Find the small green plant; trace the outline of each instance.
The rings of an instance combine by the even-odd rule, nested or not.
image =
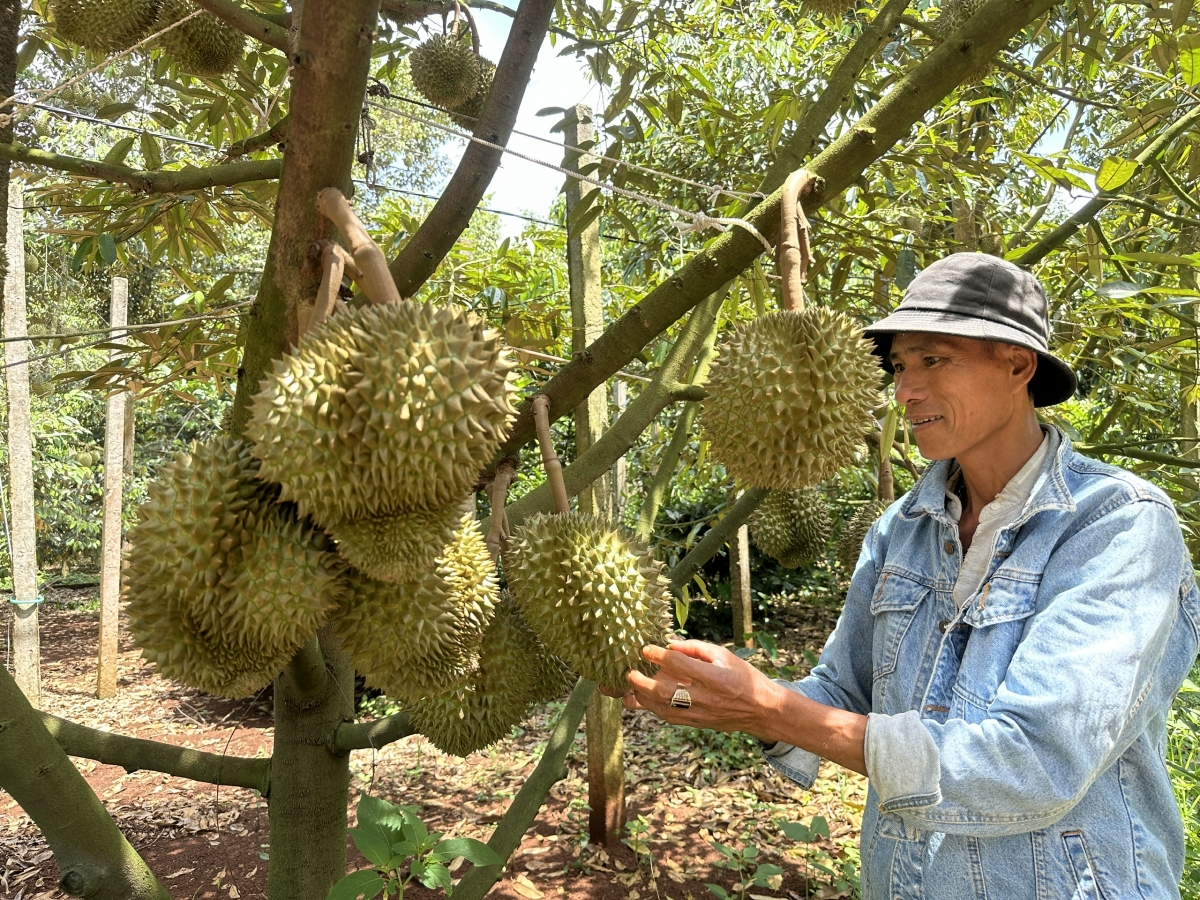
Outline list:
[[[634,820],[625,824],[626,836],[620,840],[633,852],[640,872],[644,862],[648,865],[649,876],[652,880],[657,877],[652,853],[649,846],[648,836],[650,829],[650,824],[644,816],[640,815]]]
[[[806,844],[804,876],[809,879],[809,867],[823,874],[829,879],[829,883],[839,894],[852,889],[857,896],[860,888],[860,879],[857,866],[853,859],[839,859],[815,844],[818,838],[832,840],[828,822],[823,816],[815,816],[807,826],[801,822],[778,822],[780,829],[790,839]]]
[[[357,806],[358,827],[349,829],[356,846],[373,867],[348,874],[333,886],[326,900],[372,900],[378,896],[403,898],[405,888],[414,878],[430,890],[443,889],[447,897],[451,896],[453,885],[448,863],[459,857],[475,865],[501,865],[504,861],[486,844],[471,838],[442,839],[441,832],[430,832],[417,816],[418,807],[397,806],[382,799],[363,794]]]
[[[738,883],[736,889],[740,900],[745,900],[749,889],[755,887],[780,890],[784,870],[778,866],[770,863],[756,863],[760,850],[755,844],[744,844],[741,850],[736,850],[712,838],[709,843],[722,855],[715,865],[719,867],[736,871],[738,875]],[[706,887],[720,900],[729,900],[731,893],[719,885],[708,883]]]

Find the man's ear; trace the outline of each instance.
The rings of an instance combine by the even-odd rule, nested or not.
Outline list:
[[[1035,352],[1026,348],[1013,345],[1009,345],[1009,358],[1012,376],[1017,380],[1017,384],[1022,388],[1026,388],[1036,372],[1038,362],[1038,358]]]

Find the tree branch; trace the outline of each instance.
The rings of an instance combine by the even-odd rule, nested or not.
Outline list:
[[[266,45],[288,53],[287,29],[230,0],[195,0],[197,6],[211,13],[248,36]]]
[[[60,870],[60,887],[66,894],[101,900],[170,900],[169,895],[121,833],[98,798],[48,730],[6,669],[0,666],[0,785],[37,824],[53,853]]]
[[[991,0],[958,31],[927,55],[863,117],[805,166],[819,178],[803,203],[810,214],[848,187],[865,169],[908,133],[912,125],[970,74],[993,56],[1015,33],[1055,5],[1054,0]],[[743,229],[735,228],[717,237],[620,317],[578,357],[558,373],[541,389],[551,400],[551,417],[558,417],[573,410],[589,392],[629,362],[640,350],[715,288],[737,276],[764,250],[761,244]],[[778,189],[745,216],[760,233],[770,235],[778,231],[780,194]],[[496,460],[515,455],[534,433],[528,405],[520,413]]]
[[[596,689],[595,682],[579,679],[549,738],[541,759],[510,805],[487,843],[506,863],[535,819],[553,785],[565,776],[564,761],[572,745],[589,702]],[[461,900],[481,900],[503,874],[504,865],[474,866],[455,888],[454,895]]]
[[[228,186],[279,178],[283,162],[278,159],[241,161],[203,168],[186,168],[179,170],[140,171],[127,166],[67,156],[8,143],[0,145],[0,158],[16,162],[45,167],[94,180],[128,185],[135,191],[145,193],[175,193],[199,190],[219,186]]]
[[[472,142],[467,147],[455,172],[430,213],[389,267],[401,296],[410,297],[426,282],[466,228],[500,165],[503,152]],[[521,0],[486,103],[475,128],[475,134],[504,147],[510,138],[531,73],[555,7],[555,0]]]
[[[265,797],[269,796],[271,763],[269,759],[230,757],[177,746],[158,741],[141,739],[101,731],[42,712],[41,721],[58,744],[70,756],[91,759],[104,764],[120,766],[128,772],[149,770],[211,784],[217,784],[256,790]]]
[[[357,749],[378,749],[403,738],[417,733],[411,724],[407,713],[403,711],[377,720],[341,724],[335,734],[334,743],[337,750],[346,752]]]
[[[748,488],[718,522],[710,529],[696,546],[683,557],[669,572],[670,586],[675,595],[682,595],[682,589],[703,565],[726,545],[735,531],[744,524],[768,493],[766,488]]]
[[[232,159],[262,151],[284,142],[287,138],[289,117],[286,115],[267,130],[259,134],[231,144],[225,151],[226,158]]]

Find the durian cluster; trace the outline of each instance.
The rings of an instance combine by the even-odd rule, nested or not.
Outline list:
[[[434,35],[414,49],[409,56],[410,72],[414,86],[431,103],[447,111],[454,122],[464,129],[473,130],[491,89],[496,69],[494,64],[475,53],[468,32]]]
[[[128,49],[150,35],[171,28],[155,42],[184,71],[200,75],[215,76],[230,72],[244,55],[245,35],[211,13],[203,12],[174,27],[169,27],[198,12],[198,7],[190,0],[52,0],[51,13],[57,33],[64,40],[97,52],[109,53]]]
[[[810,563],[824,551],[832,532],[832,521],[823,495],[815,487],[796,491],[770,491],[749,520],[750,536],[762,552],[776,559],[786,568],[796,568]]]
[[[819,483],[853,461],[874,421],[873,412],[881,403],[879,366],[870,343],[862,338],[859,328],[845,315],[821,307],[799,311],[782,311],[761,317],[737,329],[721,348],[708,382],[709,396],[701,410],[701,421],[713,455],[741,485],[791,491]]]
[[[827,18],[840,18],[855,7],[856,0],[802,0],[801,6],[803,11],[810,16],[819,16]]]
[[[843,525],[837,548],[837,558],[845,577],[849,579],[853,574],[863,547],[863,543],[870,529],[887,508],[889,504],[885,500],[875,499],[860,507],[851,519]]]

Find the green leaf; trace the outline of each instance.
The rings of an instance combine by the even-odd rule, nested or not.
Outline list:
[[[1118,189],[1128,182],[1136,173],[1139,165],[1134,160],[1124,159],[1116,157],[1109,157],[1102,162],[1096,178],[1096,186],[1099,191],[1113,191]]]
[[[689,608],[689,604],[686,598],[675,598],[675,610],[678,626],[682,629],[686,624],[688,618]]]
[[[720,900],[728,900],[729,894],[724,888],[718,885],[710,883],[706,883],[706,887]]]
[[[147,133],[142,133],[139,140],[140,148],[144,161],[145,165],[148,170],[158,170],[162,168],[163,162],[157,139],[154,136]]]
[[[128,137],[119,141],[112,146],[104,158],[103,162],[114,165],[121,165],[132,148],[135,141],[135,137]]]
[[[116,262],[117,256],[117,249],[115,241],[111,235],[105,233],[97,236],[97,243],[100,255],[102,259],[106,264],[111,265]]]
[[[1095,289],[1095,293],[1100,296],[1110,299],[1122,299],[1137,295],[1143,291],[1142,286],[1135,283],[1124,281],[1112,281],[1099,286]]]
[[[451,859],[462,857],[474,865],[503,865],[503,859],[488,845],[478,840],[470,838],[452,838],[440,841],[434,848],[434,852]]]
[[[347,829],[360,853],[375,866],[381,868],[385,867],[392,855],[390,843],[384,829],[374,822],[365,826]]]
[[[828,822],[823,816],[816,816],[811,820],[810,827],[813,834],[827,838],[831,836]]]
[[[811,842],[814,836],[812,830],[807,826],[799,822],[785,822],[779,822],[779,827],[786,836],[792,840],[805,843]]]
[[[1178,59],[1182,76],[1187,86],[1194,86],[1200,82],[1200,33],[1193,33],[1177,37]]]
[[[103,106],[96,112],[96,116],[103,119],[114,120],[119,118],[126,113],[134,110],[138,108],[137,103],[127,102],[121,103],[113,103]]]
[[[357,823],[361,826],[377,824],[389,830],[400,832],[405,820],[403,810],[383,799],[364,794],[360,799],[356,809]]]
[[[392,851],[397,854],[407,857],[414,855],[417,851],[417,846],[411,842],[407,841],[401,841],[392,844]]]
[[[78,273],[89,259],[95,247],[95,237],[89,237],[80,241],[72,258],[71,265],[72,272]]]
[[[441,888],[445,890],[452,889],[452,882],[449,870],[441,862],[430,862],[424,869],[420,876],[421,883],[426,887],[432,889]]]
[[[327,900],[371,900],[382,892],[386,884],[383,878],[373,870],[364,869],[348,874],[334,885],[327,896]]]

